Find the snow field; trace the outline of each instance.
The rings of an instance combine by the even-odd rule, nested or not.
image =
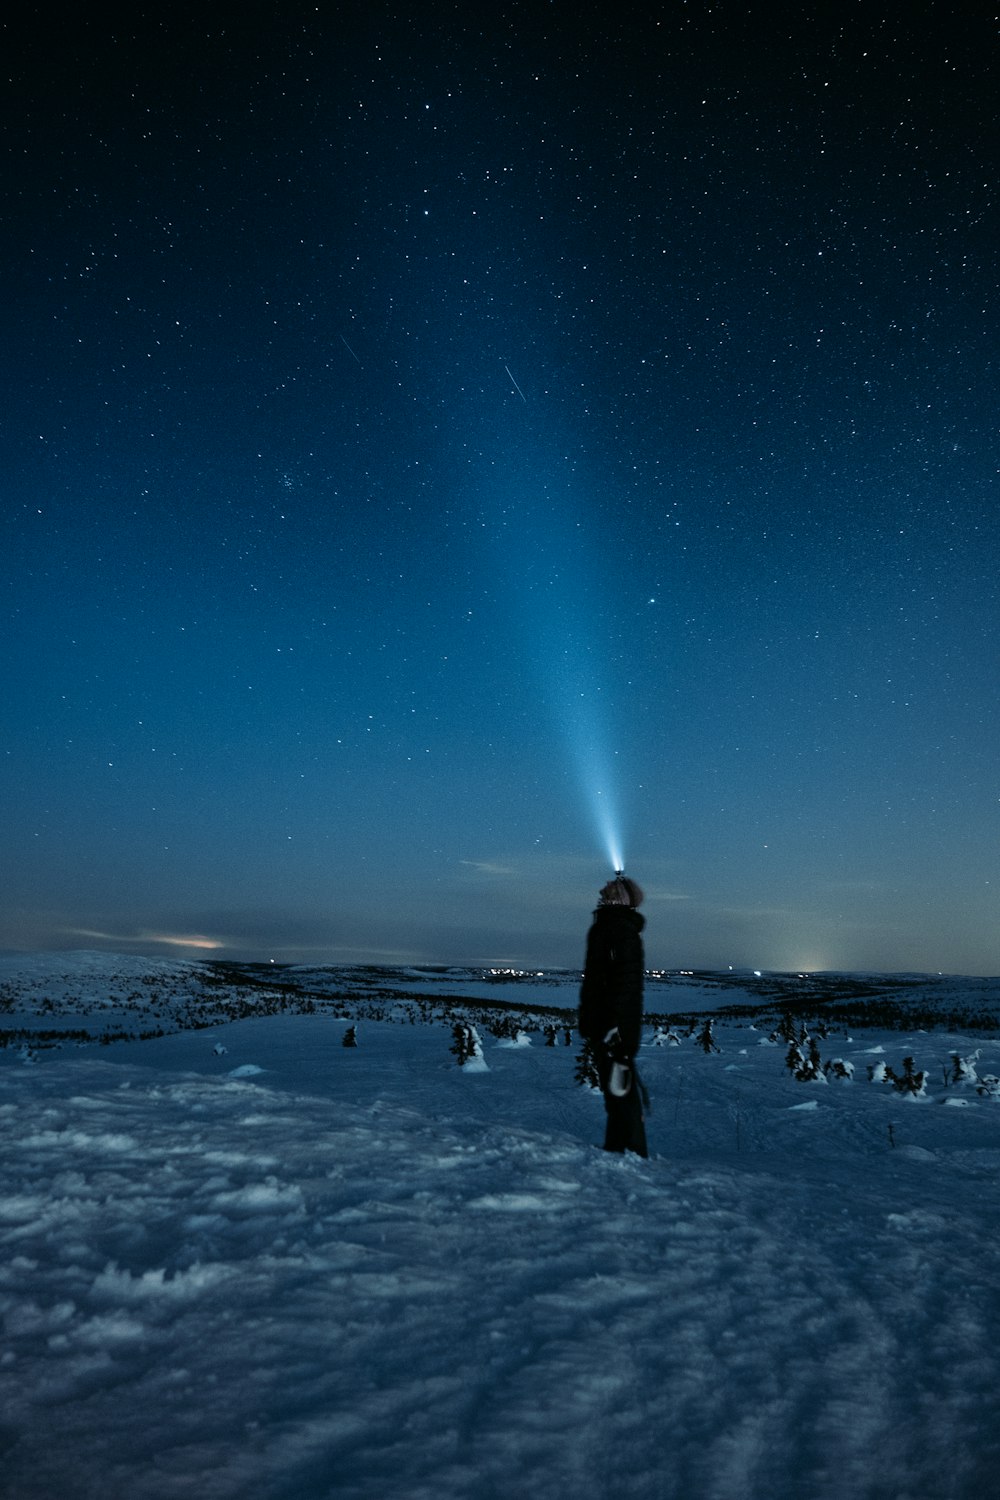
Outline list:
[[[484,1044],[489,1071],[471,1076],[452,1065],[447,1027],[360,1022],[357,1050],[340,1046],[343,1024],[318,1016],[263,1019],[149,1042],[57,1053],[28,1068],[4,1059],[0,1290],[0,1493],[12,1500],[168,1500],[197,1493],[209,1500],[426,1500],[432,1497],[634,1497],[638,1500],[899,1500],[920,1494],[954,1500],[987,1492],[999,1455],[995,1331],[1000,1265],[994,1193],[1000,1110],[963,1089],[966,1109],[903,1100],[866,1083],[801,1086],[783,1071],[782,1053],[746,1027],[717,1028],[722,1053],[706,1058],[691,1046],[646,1049],[642,1067],[653,1096],[650,1163],[603,1154],[601,1101],[571,1084],[574,1048]],[[952,1038],[878,1038],[895,1061],[906,1050],[946,1057]],[[863,1077],[870,1035],[842,1051]]]

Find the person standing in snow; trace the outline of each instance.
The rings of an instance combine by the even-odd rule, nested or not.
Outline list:
[[[602,888],[588,936],[578,1015],[578,1031],[593,1049],[607,1114],[605,1150],[615,1152],[631,1151],[642,1157],[648,1156],[643,1111],[643,1101],[634,1061],[640,1045],[643,1008],[644,952],[641,935],[646,921],[637,910],[644,896],[638,884],[620,872]]]

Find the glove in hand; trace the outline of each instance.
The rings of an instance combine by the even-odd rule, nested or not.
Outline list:
[[[607,1051],[609,1057],[613,1062],[627,1066],[630,1060],[618,1028],[616,1027],[607,1033],[603,1040],[603,1044]]]

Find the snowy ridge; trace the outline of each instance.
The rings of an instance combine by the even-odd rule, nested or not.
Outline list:
[[[603,1154],[601,1100],[572,1082],[576,1046],[531,1030],[516,1044],[481,1027],[488,1072],[455,1067],[443,1007],[374,1019],[361,1011],[383,1004],[370,988],[362,1006],[271,1013],[111,1045],[0,1052],[5,1149],[0,1160],[0,1494],[7,1500],[175,1500],[411,1500],[527,1497],[656,1500],[980,1500],[1000,1460],[995,1331],[1000,1273],[1000,1215],[993,1192],[1000,1155],[1000,1106],[983,1081],[1000,1073],[1000,1035],[870,1029],[811,1037],[825,1060],[850,1062],[855,1081],[799,1081],[788,1066],[788,1039],[744,1018],[716,1019],[709,1051],[697,1026],[646,1035],[641,1065],[653,1099],[649,1163]],[[901,1078],[906,1055],[926,1077],[920,1096],[867,1078],[885,1064]],[[351,1021],[358,1047],[341,1044]]]
[[[516,973],[477,968],[281,965],[211,961],[187,962],[83,951],[33,955],[0,955],[0,1042],[23,1042],[29,1033],[56,1045],[61,1029],[72,1032],[74,1041],[115,1041],[213,1025],[250,1016],[298,1011],[441,1020],[464,1005],[519,1013],[524,1023],[539,1026],[574,1014],[580,974],[563,970]],[[754,974],[718,972],[648,974],[645,1009],[652,1020],[705,1014],[750,1018],[791,1012],[821,1014],[852,1025],[974,1025],[982,1030],[1000,1027],[1000,980],[921,975]]]

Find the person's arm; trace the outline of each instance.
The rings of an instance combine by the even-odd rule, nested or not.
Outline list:
[[[643,944],[637,932],[623,938],[615,947],[614,1000],[614,1021],[620,1036],[622,1049],[628,1058],[634,1057],[640,1047],[643,1012],[644,958]]]

